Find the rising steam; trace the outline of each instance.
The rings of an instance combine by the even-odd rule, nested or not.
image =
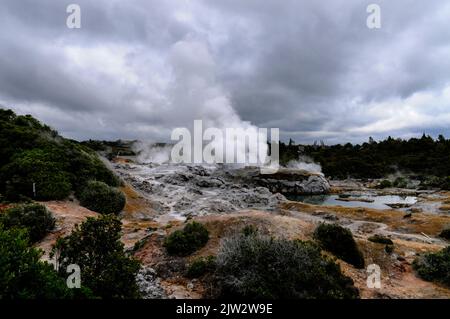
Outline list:
[[[306,156],[300,156],[298,160],[293,160],[289,162],[286,166],[287,168],[303,170],[313,173],[321,173],[322,171],[321,165],[316,163],[310,158]]]
[[[230,102],[229,96],[222,86],[216,80],[216,65],[206,43],[195,40],[184,40],[173,44],[167,63],[170,67],[172,78],[166,92],[166,98],[167,104],[160,116],[171,116],[180,127],[186,127],[192,131],[194,120],[203,120],[203,130],[212,127],[217,128],[223,131],[223,140],[218,139],[214,141],[215,147],[224,147],[227,137],[225,133],[226,128],[242,129],[257,132],[258,128],[248,122],[242,121]],[[140,154],[138,160],[142,162],[155,162],[159,163],[168,161],[170,157],[170,147],[155,147],[153,143],[147,142],[135,143],[135,150]],[[267,155],[268,149],[266,140],[259,139],[259,146],[263,153]],[[244,146],[239,148],[236,152],[243,152],[248,156],[249,149]]]

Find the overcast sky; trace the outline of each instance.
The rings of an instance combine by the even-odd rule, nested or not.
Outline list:
[[[440,133],[450,137],[450,2],[439,0],[391,0],[387,1],[341,0],[199,0],[195,1],[167,0],[88,1],[34,0],[2,0],[0,14],[0,104],[21,113],[30,113],[55,128],[63,135],[71,138],[168,140],[173,127],[190,127],[194,119],[205,119],[210,125],[229,126],[241,121],[248,121],[259,127],[279,127],[283,139],[292,138],[300,143],[322,139],[327,143],[366,141],[370,135],[377,139],[388,136],[409,137],[425,132],[435,136]],[[380,4],[382,29],[368,29],[366,6],[372,3]],[[66,8],[72,2],[81,6],[81,29],[68,29]]]

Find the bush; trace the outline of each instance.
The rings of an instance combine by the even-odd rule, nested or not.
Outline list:
[[[319,241],[322,248],[332,253],[337,257],[353,265],[358,268],[364,268],[364,259],[362,254],[358,248],[356,243],[352,235],[351,231],[336,224],[329,224],[321,223],[316,229],[314,233],[314,238]]]
[[[139,298],[139,292],[135,277],[140,267],[139,262],[126,256],[123,249],[123,245],[120,240],[121,232],[121,222],[114,215],[104,215],[97,219],[90,217],[80,226],[78,224],[69,236],[58,239],[52,251],[52,256],[56,256],[57,266],[63,274],[69,264],[76,264],[80,266],[83,285],[90,289],[94,295],[104,298]]]
[[[247,236],[240,234],[224,240],[217,256],[216,263],[217,269],[213,280],[215,281],[213,285],[217,290],[212,292],[213,297],[230,298],[276,299],[319,298],[335,298],[339,299],[348,298],[358,298],[359,292],[354,286],[352,280],[341,273],[340,267],[329,258],[322,255],[319,247],[311,242],[293,241],[282,239],[275,239],[265,236]]]
[[[242,230],[243,235],[248,236],[252,236],[258,234],[258,232],[259,232],[257,227],[253,225],[246,225]]]
[[[198,278],[208,273],[212,273],[215,269],[215,257],[213,256],[209,256],[207,257],[200,257],[194,260],[189,266],[187,270],[186,276],[189,278]]]
[[[121,185],[120,179],[110,170],[106,166],[99,158],[96,153],[89,149],[90,148],[80,146],[80,145],[67,142],[68,153],[70,160],[70,172],[77,172],[72,177],[74,188],[78,193],[84,189],[90,180],[95,180],[103,182],[112,187],[117,187]]]
[[[381,235],[376,234],[368,238],[368,240],[372,242],[377,243],[388,245],[393,245],[393,241],[390,239]]]
[[[443,190],[450,190],[450,176],[449,176],[442,178],[441,185],[440,183],[440,188]]]
[[[18,228],[24,228],[28,231],[29,237],[32,243],[39,241],[50,231],[55,227],[55,220],[52,215],[52,213],[48,211],[46,207],[40,204],[33,203],[31,204],[25,204],[7,209],[0,217],[0,222],[7,228],[17,227]]]
[[[101,181],[111,186],[120,186],[120,180],[106,166],[94,151],[75,141],[65,139],[56,132],[46,125],[42,124],[31,116],[17,116],[13,111],[0,109],[0,163],[0,191],[8,200],[15,201],[24,197],[33,198],[43,200],[62,199],[68,196],[71,191],[79,191],[88,181],[93,179]],[[33,182],[36,187],[36,195],[33,191]]]
[[[40,200],[63,199],[67,197],[71,190],[71,186],[69,174],[64,171],[62,165],[54,161],[49,154],[42,150],[32,149],[34,150],[25,151],[14,156],[12,161],[1,169],[0,175],[5,182],[5,191],[8,198],[16,199],[19,194]],[[33,191],[33,183],[35,186],[35,194]]]
[[[384,250],[386,250],[384,251],[388,254],[391,254],[394,250],[394,246],[392,245],[386,245]]]
[[[28,246],[28,235],[25,230],[15,229],[5,230],[0,224],[0,299],[45,299],[70,298],[72,293],[67,287],[64,280],[58,276],[56,272],[50,264],[40,261],[41,251]]]
[[[450,190],[450,177],[427,176],[421,181],[420,186],[423,189],[430,189],[439,188],[443,190]]]
[[[377,188],[381,189],[388,188],[392,187],[392,183],[388,180],[383,180],[377,185],[376,189]]]
[[[397,177],[393,183],[393,186],[399,188],[407,188],[408,184],[407,180],[405,178],[401,177]]]
[[[209,238],[209,233],[207,229],[201,224],[195,221],[187,224],[186,225],[183,230],[177,230],[170,234],[165,240],[164,245],[169,255],[186,256],[191,254],[197,250],[205,246]]]
[[[123,210],[125,205],[126,201],[124,194],[119,190],[109,186],[103,182],[97,181],[89,181],[86,186],[81,192],[78,196],[81,205],[91,210],[98,212],[102,214],[116,214]]]
[[[442,230],[442,231],[439,235],[439,237],[449,240],[450,240],[450,228],[449,228]]]
[[[418,272],[419,276],[428,281],[432,281],[439,282],[446,285],[450,287],[450,246],[438,252],[434,253],[428,253],[422,256],[415,259],[413,263],[414,269]]]

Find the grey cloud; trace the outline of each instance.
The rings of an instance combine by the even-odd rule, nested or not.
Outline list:
[[[180,1],[76,1],[82,7],[82,30],[69,30],[65,25],[67,1],[20,1],[8,0],[3,2],[0,17],[0,103],[42,118],[63,133],[75,138],[139,138],[168,140],[171,127],[190,126],[194,117],[222,119],[239,115],[241,119],[263,127],[280,127],[284,139],[292,137],[298,141],[308,142],[321,138],[330,143],[367,140],[369,134],[381,138],[388,135],[406,136],[423,132],[450,134],[449,125],[441,120],[450,114],[450,97],[446,90],[450,83],[450,39],[449,4],[436,0],[421,2],[410,0],[393,1],[379,0],[382,11],[382,29],[370,31],[366,26],[366,6],[374,1],[339,0],[331,1],[266,0]],[[207,53],[188,45],[178,53],[186,55],[174,58],[174,47],[186,42],[200,45]],[[204,81],[203,92],[189,95],[196,80]],[[398,112],[405,112],[404,120],[411,116],[410,124],[391,125],[402,115]],[[418,94],[430,103],[424,104],[411,98]],[[212,101],[223,111],[204,106]],[[421,116],[428,119],[422,123],[416,119]]]

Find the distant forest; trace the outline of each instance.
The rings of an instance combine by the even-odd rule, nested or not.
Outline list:
[[[419,178],[426,178],[433,176],[446,179],[450,174],[450,140],[441,135],[435,140],[431,137],[424,134],[421,138],[412,138],[408,140],[390,138],[377,142],[370,138],[369,142],[355,145],[349,144],[328,146],[323,144],[305,145],[297,145],[291,140],[288,144],[280,143],[280,160],[283,165],[291,160],[295,160],[302,156],[307,156],[316,162],[321,164],[323,173],[327,176],[338,179],[350,177],[359,178],[381,178],[391,174],[399,172],[404,174],[415,175]]]

